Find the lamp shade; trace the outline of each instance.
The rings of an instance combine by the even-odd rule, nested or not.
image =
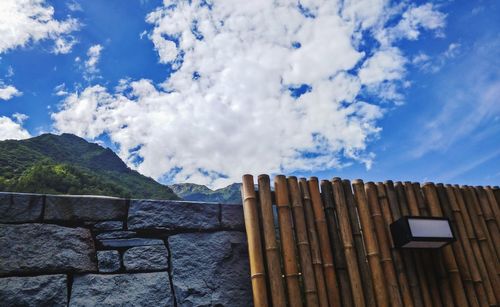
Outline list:
[[[432,217],[411,217],[407,216],[401,218],[390,225],[391,234],[395,247],[400,248],[405,248],[434,249],[443,247],[445,245],[455,241],[455,237],[451,227],[449,219]]]

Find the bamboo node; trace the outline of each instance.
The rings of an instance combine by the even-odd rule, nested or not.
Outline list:
[[[369,257],[378,256],[379,254],[379,252],[370,252],[365,254],[367,255],[365,256]]]
[[[265,273],[255,273],[251,275],[251,279],[259,278],[263,278],[265,277]]]
[[[243,202],[245,202],[247,200],[252,199],[256,199],[256,196],[247,196],[243,198]]]
[[[298,242],[297,245],[302,245],[309,246],[309,242],[307,241],[301,241],[303,242]]]
[[[325,268],[330,267],[334,267],[334,264],[332,263],[324,263],[323,266]]]
[[[269,251],[278,250],[278,246],[269,246],[271,247],[266,247],[266,250]]]

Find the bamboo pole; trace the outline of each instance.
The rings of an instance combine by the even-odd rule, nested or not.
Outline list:
[[[330,305],[335,306],[341,306],[340,294],[338,286],[333,258],[328,231],[325,214],[319,189],[318,180],[316,177],[311,177],[308,182],[308,185],[315,218],[315,222],[318,235],[319,243],[322,256],[325,281],[328,290],[327,293]]]
[[[431,270],[431,260],[428,254],[415,251],[415,262],[417,267],[416,269],[421,289],[423,302],[425,306],[441,306],[441,296],[438,290],[438,287],[434,275]],[[411,216],[420,216],[420,210],[419,208],[416,194],[414,190],[414,186],[409,182],[405,182],[403,186],[402,182],[397,182],[396,187],[399,199],[407,199],[400,205],[407,207],[408,215]]]
[[[402,302],[404,306],[410,307],[414,306],[413,301],[411,296],[411,292],[407,277],[404,269],[404,265],[401,253],[395,248],[390,231],[390,224],[394,221],[392,217],[388,200],[385,189],[383,183],[379,182],[376,186],[377,190],[377,194],[379,201],[384,222],[385,233],[387,237],[390,251],[393,260],[395,272],[396,273],[400,291],[401,291]]]
[[[334,198],[332,186],[330,182],[326,180],[321,180],[321,188],[327,224],[333,252],[333,256],[336,266],[338,274],[342,305],[348,307],[353,306],[353,301],[352,294],[347,267],[345,255],[341,247],[343,247],[341,238],[339,232],[339,226],[337,222],[338,212],[338,208],[334,208],[340,203],[334,201]]]
[[[372,222],[364,189],[364,185],[362,180],[358,179],[353,181],[354,196],[356,201],[364,239],[368,260],[372,274],[372,279],[374,287],[376,300],[378,306],[389,306],[389,301],[385,284],[385,277],[381,266],[379,249],[377,239],[374,232],[374,226]]]
[[[453,212],[453,215],[456,222],[456,227],[459,240],[463,246],[465,256],[474,286],[477,298],[481,306],[487,306],[488,303],[484,284],[479,271],[479,266],[474,253],[466,228],[466,223],[460,208],[459,201],[453,186],[447,184],[446,188],[446,192],[450,201],[449,203]]]
[[[376,238],[379,244],[380,258],[382,266],[385,276],[389,298],[392,306],[402,306],[402,300],[396,274],[391,255],[389,244],[389,239],[387,236],[385,223],[383,219],[378,197],[376,185],[372,182],[369,182],[364,185],[371,216],[374,224]]]
[[[493,191],[491,187],[487,185],[486,190],[485,188],[488,198],[488,199],[491,205],[491,208],[495,217],[497,224],[500,228],[500,212],[499,203],[498,205]]]
[[[320,306],[328,306],[328,299],[326,286],[324,276],[319,241],[314,221],[314,214],[311,202],[311,199],[307,182],[305,178],[301,178],[299,182],[302,195],[306,221],[306,225],[308,230],[312,261],[313,266],[314,270],[318,295]]]
[[[450,281],[450,283],[455,304],[458,306],[468,306],[468,302],[463,290],[464,288],[459,272],[457,262],[451,246],[447,245],[441,249],[443,256],[444,261]],[[436,217],[443,217],[443,214],[439,200],[435,185],[431,182],[424,184],[423,189],[425,197],[427,201],[429,211],[431,216]]]
[[[485,263],[490,281],[493,289],[495,290],[494,293],[497,303],[500,302],[500,292],[497,290],[500,289],[500,283],[498,280],[498,260],[494,255],[494,251],[493,251],[486,235],[487,230],[484,229],[486,228],[481,221],[480,216],[477,211],[479,206],[474,192],[469,186],[463,187],[466,197],[466,203],[468,204],[469,214],[472,220],[474,229],[476,233],[479,244]]]
[[[477,195],[479,199],[480,208],[484,219],[486,228],[492,243],[493,249],[495,251],[497,259],[500,259],[500,232],[489,200],[485,190],[481,187],[476,187],[475,190]]]
[[[306,224],[302,199],[297,179],[296,177],[292,176],[287,179],[289,188],[292,208],[292,212],[295,229],[295,233],[300,259],[300,265],[305,295],[306,306],[319,306],[319,302],[316,287],[314,272],[311,258],[310,247]]]
[[[490,281],[486,266],[474,229],[472,220],[469,213],[466,205],[465,200],[470,197],[466,191],[461,189],[457,186],[453,187],[464,222],[464,225],[476,259],[481,278],[483,282],[484,288],[486,292],[486,296],[490,306],[495,306],[497,302],[496,303],[496,299],[491,282]]]
[[[291,306],[302,306],[301,294],[299,280],[299,274],[297,260],[297,256],[295,252],[295,247],[292,224],[292,219],[287,184],[285,176],[279,175],[274,178],[275,188],[276,205],[278,209],[278,216],[283,257],[283,263],[288,294],[289,304]]]
[[[357,261],[360,253],[363,252],[363,249],[357,251],[354,247],[354,241],[351,228],[351,221],[349,217],[349,211],[342,183],[338,177],[332,179],[333,193],[337,207],[337,211],[339,223],[339,230],[342,241],[346,261],[347,271],[349,274],[349,280],[351,285],[354,304],[354,306],[365,306],[365,298],[364,294],[365,290],[362,284]],[[350,183],[347,183],[347,185],[350,191]]]
[[[473,207],[473,211],[476,216],[479,217],[475,220],[479,223],[482,231],[490,248],[493,257],[496,258],[496,255],[495,248],[493,245],[493,240],[490,235],[488,229],[484,216],[480,203],[476,189],[473,187],[467,186],[467,189],[469,189],[471,193],[473,201],[472,203]],[[499,273],[498,270],[497,268],[497,273]]]
[[[409,285],[415,307],[422,307],[424,304],[420,287],[419,280],[416,270],[415,259],[414,254],[407,250],[402,250],[401,253],[405,266]],[[406,203],[406,201],[404,197],[398,200],[398,196],[394,186],[393,182],[389,180],[384,183],[384,186],[386,190],[388,203],[393,217],[394,221],[399,219],[403,216],[408,216],[409,214]],[[425,305],[426,306],[433,306],[432,305]]]
[[[350,180],[342,180],[342,188],[344,191],[345,200],[348,214],[352,229],[352,234],[354,241],[354,250],[357,257],[358,267],[361,277],[363,288],[364,299],[367,306],[375,306],[375,292],[373,288],[373,284],[370,271],[370,267],[366,258],[366,253],[362,235],[361,234],[361,226],[359,222],[358,214],[356,211],[356,206]],[[336,182],[335,178],[333,178],[333,185],[335,186]],[[345,258],[348,259],[347,253]],[[352,278],[351,280],[351,286],[352,284]],[[340,184],[340,179],[338,181]]]
[[[286,298],[281,269],[280,258],[280,253],[276,237],[272,204],[272,200],[270,186],[270,180],[268,175],[258,175],[259,200],[263,232],[264,236],[265,248],[267,263],[267,269],[271,296],[272,302],[272,306],[277,307],[286,307]]]
[[[268,306],[266,280],[264,261],[263,257],[257,207],[256,203],[257,203],[253,179],[253,175],[244,175],[243,178],[242,193],[243,207],[248,246],[250,267],[252,286],[254,305],[259,307],[261,306],[265,307]]]
[[[430,275],[431,271],[429,270],[425,270],[428,275],[428,279],[432,297],[433,299],[437,298],[437,289],[439,289],[442,302],[443,305],[448,306],[454,306],[453,297],[449,278],[445,266],[442,252],[439,250],[436,251],[422,252],[425,265],[430,268],[433,264],[435,273],[434,277]],[[419,183],[412,183],[418,206],[419,211],[421,216],[430,216]],[[439,280],[439,282],[436,286],[435,274]]]
[[[456,221],[452,212],[450,202],[453,200],[448,198],[446,191],[443,184],[439,183],[436,185],[436,189],[444,216],[450,219],[450,223],[453,233],[457,236],[457,240],[451,244],[451,247],[455,256],[459,273],[463,281],[465,287],[467,299],[470,306],[476,307],[480,306],[475,292],[474,283],[471,277],[469,268],[466,260],[464,251],[462,243],[458,237],[458,230],[456,225]]]

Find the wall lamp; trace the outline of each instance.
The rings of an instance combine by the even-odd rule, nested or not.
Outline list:
[[[393,241],[396,248],[436,249],[444,246],[456,240],[453,231],[452,231],[449,219],[445,218],[429,217],[415,217],[405,216],[392,223],[390,229]]]

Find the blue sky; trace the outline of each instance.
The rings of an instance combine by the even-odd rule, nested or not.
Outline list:
[[[500,23],[500,4],[496,1],[387,2],[377,9],[369,0],[350,6],[349,1],[338,3],[278,4],[260,7],[256,4],[236,5],[221,1],[164,4],[160,1],[33,1],[20,8],[18,2],[8,0],[0,6],[0,29],[0,130],[0,138],[24,138],[46,132],[70,132],[112,148],[132,167],[165,183],[189,181],[217,187],[236,181],[242,173],[283,173],[304,176],[359,178],[378,181],[387,179],[444,182],[477,185],[498,185],[500,181]],[[36,10],[42,10],[56,25],[37,23]]]

